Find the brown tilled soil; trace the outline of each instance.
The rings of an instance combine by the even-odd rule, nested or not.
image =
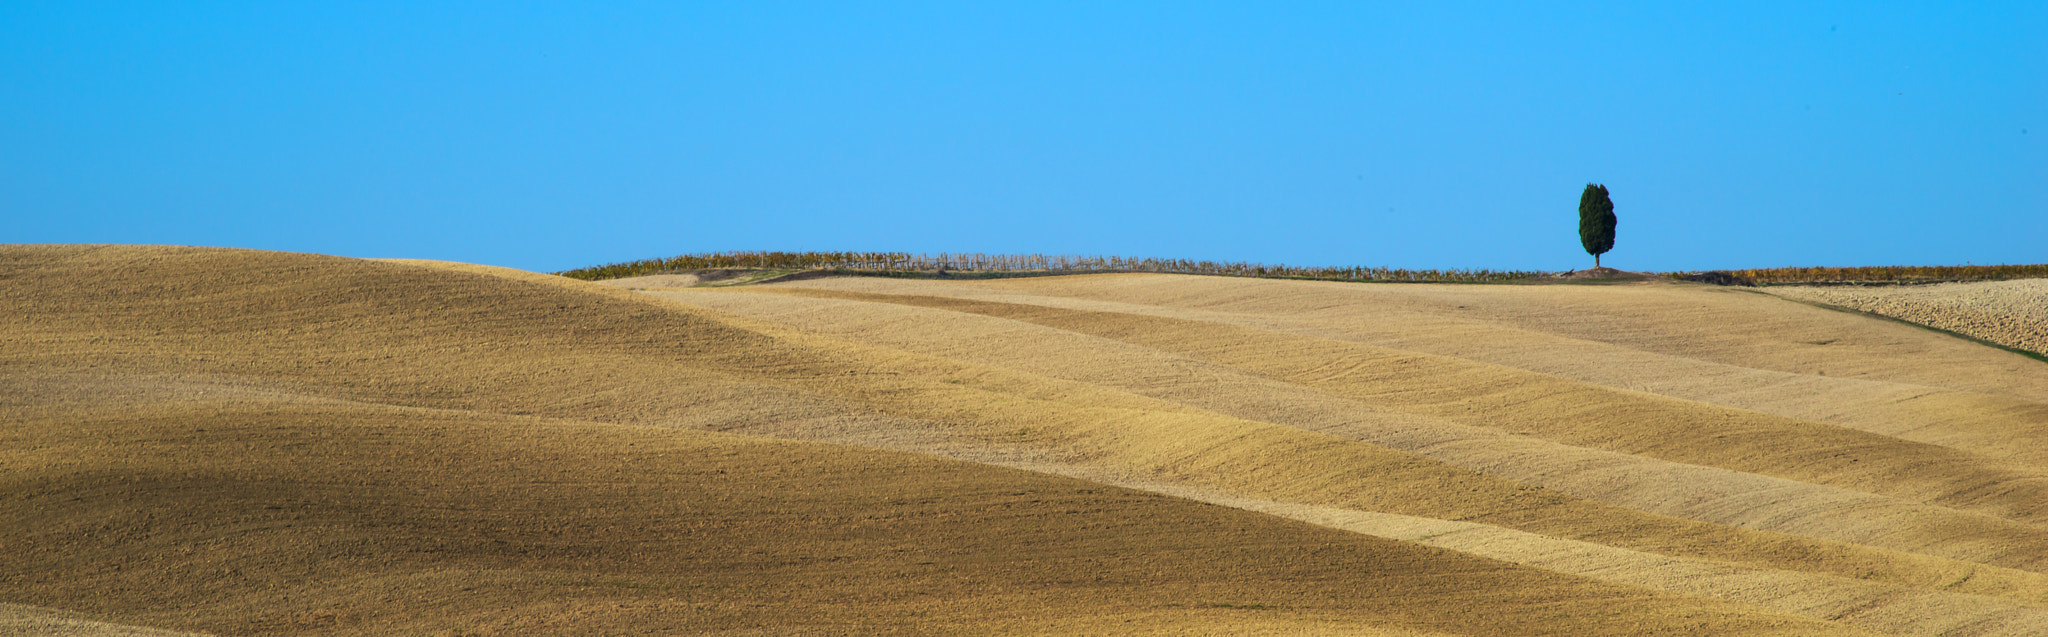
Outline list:
[[[0,629],[59,621],[113,635],[139,627],[232,634],[1000,633],[1489,635],[2044,634],[2048,623],[2048,364],[1925,330],[1735,290],[1658,282],[1589,286],[1374,285],[1159,275],[1108,275],[977,281],[828,278],[759,286],[635,291],[495,267],[226,250],[104,246],[5,246],[0,255],[0,483]]]
[[[1770,292],[1787,298],[1820,303],[1878,314],[1943,329],[2026,351],[2048,354],[2048,279],[2024,279],[2009,281],[1950,283],[1920,286],[1789,286],[1769,288]]]

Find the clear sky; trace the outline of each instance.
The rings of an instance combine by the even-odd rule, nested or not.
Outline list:
[[[1566,270],[1591,265],[1576,236],[1577,198],[1588,181],[1610,187],[1620,225],[1606,265],[1639,271],[1781,266],[2048,262],[2048,2],[1634,2],[1630,3],[778,2],[104,2],[7,0],[0,15],[0,242],[185,244],[467,261],[545,271],[649,257],[722,250],[857,250],[1128,255],[1318,265]]]

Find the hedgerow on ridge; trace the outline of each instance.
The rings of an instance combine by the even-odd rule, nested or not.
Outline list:
[[[1775,285],[1821,283],[1924,283],[2004,280],[2030,278],[2048,278],[2048,264],[2028,264],[2021,265],[1907,266],[1814,267],[1789,267],[1735,270],[1732,274],[1750,279],[1761,285]]]
[[[1138,272],[1355,281],[1472,282],[1502,282],[1547,276],[1543,272],[1451,269],[1414,270],[1379,267],[1311,267],[1177,259],[1027,254],[940,253],[936,255],[895,252],[787,252],[735,251],[639,260],[576,269],[555,273],[561,276],[586,280],[601,280],[691,270],[734,268],[807,270],[844,270],[852,272],[919,272],[945,270],[1018,273],[1033,272],[1063,273]]]
[[[707,269],[836,270],[854,274],[916,273],[954,270],[1002,274],[1135,272],[1373,282],[1437,282],[1486,283],[1523,281],[1553,276],[1541,271],[1475,269],[1412,269],[1354,266],[1297,266],[1243,262],[1101,256],[960,253],[914,254],[902,252],[817,252],[733,251],[637,260],[561,271],[554,274],[582,280],[599,280]],[[1725,271],[1729,274],[1762,285],[1829,284],[1903,284],[2048,278],[2048,264],[2016,265],[1813,267],[1757,268]],[[1665,277],[1682,278],[1692,272],[1668,272]]]

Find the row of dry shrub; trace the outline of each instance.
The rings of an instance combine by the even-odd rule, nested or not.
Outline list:
[[[1765,285],[1828,283],[1921,283],[2006,280],[2028,278],[2048,278],[2048,264],[2026,265],[1905,266],[1819,267],[1795,267],[1735,270],[1732,274]]]
[[[569,278],[597,280],[706,269],[743,268],[798,270],[844,270],[858,272],[925,272],[945,270],[992,272],[1141,272],[1355,281],[1459,282],[1501,282],[1545,276],[1542,272],[1447,269],[1410,270],[1380,267],[1307,267],[1239,262],[1222,262],[1175,259],[1025,254],[996,255],[972,253],[914,254],[897,252],[758,252],[736,251],[640,260],[570,270],[556,273]]]

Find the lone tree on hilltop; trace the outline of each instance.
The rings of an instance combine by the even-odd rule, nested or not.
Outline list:
[[[1600,267],[1600,255],[1610,250],[1613,246],[1617,221],[1607,188],[1603,185],[1589,183],[1584,190],[1579,207],[1580,218],[1579,231],[1583,246],[1588,253],[1594,256],[1596,269]]]

